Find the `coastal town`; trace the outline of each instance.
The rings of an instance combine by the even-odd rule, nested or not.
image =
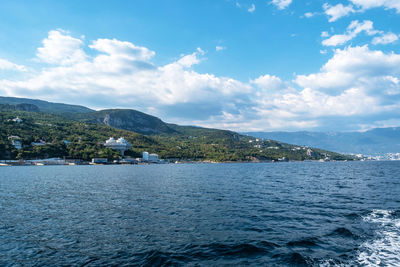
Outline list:
[[[2,143],[3,150],[0,159],[0,166],[21,166],[32,165],[36,166],[51,165],[94,165],[117,164],[147,164],[176,163],[263,162],[316,161],[320,162],[356,160],[360,161],[383,160],[400,160],[399,154],[393,153],[389,155],[377,156],[358,154],[341,154],[304,145],[292,145],[283,143],[266,138],[258,138],[248,135],[241,135],[237,133],[212,129],[181,127],[177,128],[180,132],[165,127],[167,135],[139,135],[131,131],[123,131],[107,126],[103,126],[97,122],[79,122],[79,120],[70,120],[47,113],[45,120],[40,113],[4,112]],[[119,114],[119,118],[128,119]],[[137,119],[135,112],[132,117]],[[110,118],[106,113],[105,117]],[[122,113],[126,111],[117,111]]]
[[[98,144],[101,146],[115,151],[119,156],[118,158],[94,157],[88,160],[61,157],[28,159],[0,160],[0,166],[24,166],[63,165],[94,165],[117,164],[154,164],[177,163],[208,162],[212,163],[215,161],[205,160],[195,161],[191,160],[169,159],[160,159],[158,154],[145,151],[141,152],[141,157],[135,157],[125,156],[125,152],[132,148],[132,144],[128,142],[123,136],[116,139],[112,137]],[[304,160],[307,161],[320,161],[318,162],[335,161],[330,158],[330,154],[325,153],[322,158],[316,159],[317,157],[316,153],[310,147],[304,146],[294,146],[290,149],[294,152],[299,151],[304,151],[307,157],[311,158],[315,158],[315,160]],[[359,154],[353,155],[355,159],[360,161],[383,160],[400,160],[400,153],[392,153],[381,156],[372,156]],[[279,146],[264,146],[265,139],[253,138],[248,141],[248,144],[257,149],[278,150]],[[21,137],[17,135],[8,135],[8,140],[16,150],[21,150],[24,146]],[[30,143],[30,147],[39,147],[48,145],[52,145],[41,139]],[[268,160],[261,161],[254,159],[250,162],[285,162],[290,160],[285,157],[281,157],[276,160]],[[16,117],[9,120],[10,123],[19,124],[23,124],[23,119]],[[71,143],[68,139],[62,141],[66,146]]]
[[[121,137],[116,140],[113,136],[108,139],[102,145],[105,147],[118,151],[121,155],[119,159],[114,160],[110,161],[106,158],[94,158],[90,161],[84,161],[80,159],[51,158],[43,159],[23,160],[25,159],[15,160],[0,160],[0,166],[19,166],[34,165],[38,166],[49,165],[93,165],[116,164],[154,164],[167,163],[167,161],[159,159],[158,154],[154,153],[150,153],[144,150],[141,158],[124,157],[125,151],[129,150],[133,146],[123,137]],[[9,139],[14,147],[19,150],[22,149],[22,144],[19,136],[10,136]],[[32,142],[31,145],[34,146],[41,146],[47,144],[42,139],[38,142]],[[70,143],[66,140],[64,140],[65,145],[66,144]],[[17,123],[23,122],[18,117],[19,122]]]

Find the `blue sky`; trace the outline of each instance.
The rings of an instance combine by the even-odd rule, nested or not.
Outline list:
[[[288,0],[248,1],[223,0],[181,1],[29,1],[1,1],[0,6],[0,95],[35,98],[83,105],[98,109],[119,107],[136,109],[161,117],[164,121],[244,131],[301,130],[336,131],[363,130],[377,127],[400,126],[400,40],[400,2],[395,0],[370,0],[310,1]]]

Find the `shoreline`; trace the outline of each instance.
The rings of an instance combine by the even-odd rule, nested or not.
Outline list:
[[[354,161],[362,162],[366,161],[370,162],[381,161],[400,161],[398,160],[337,160],[308,160],[298,161],[294,160],[284,161],[248,161],[228,161],[218,162],[206,160],[207,161],[179,161],[171,162],[153,163],[149,162],[131,163],[115,163],[111,162],[107,163],[99,163],[83,162],[78,164],[76,163],[56,163],[26,162],[2,160],[0,162],[0,167],[29,166],[38,166],[36,167],[45,166],[93,166],[130,165],[152,165],[175,164],[177,165],[182,164],[233,164],[237,163],[242,164],[251,163],[249,164],[266,163],[297,163],[301,162],[308,163],[316,163],[339,162],[349,162]]]

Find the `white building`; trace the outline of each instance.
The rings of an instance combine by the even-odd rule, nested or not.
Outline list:
[[[32,142],[31,145],[34,146],[42,146],[46,145],[46,142],[42,140],[38,141],[40,142]]]
[[[159,161],[159,159],[158,154],[152,153],[153,154],[149,154],[149,153],[145,151],[144,153],[143,151],[142,161],[154,163],[158,163]]]
[[[112,137],[111,137],[105,142],[104,146],[108,147],[115,150],[119,150],[123,156],[125,151],[130,149],[132,146],[127,140],[122,137],[121,137],[117,140],[116,140]]]
[[[92,158],[92,161],[90,161],[94,164],[104,164],[108,163],[108,159],[106,158]]]
[[[154,154],[149,154],[148,161],[150,162],[157,163],[159,161],[158,154],[156,154],[152,153]]]
[[[22,119],[21,119],[18,117],[15,118],[11,121],[18,123],[22,123],[23,122]]]

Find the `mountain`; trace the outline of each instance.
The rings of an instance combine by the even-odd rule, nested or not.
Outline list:
[[[38,106],[31,104],[23,103],[21,104],[17,104],[13,105],[7,104],[0,104],[0,110],[14,110],[25,111],[36,112],[40,112],[40,110]]]
[[[54,103],[41,100],[34,99],[7,97],[0,96],[0,104],[16,105],[25,104],[30,104],[35,106],[39,108],[40,111],[45,112],[57,114],[70,113],[80,113],[93,112],[93,110],[83,106],[76,105],[72,105],[60,103]]]
[[[249,132],[243,133],[254,137],[277,140],[283,142],[292,143],[325,149],[342,153],[347,153],[371,155],[375,156],[390,153],[396,153],[400,152],[400,127],[392,127],[388,128],[377,128],[363,132],[333,132],[329,133],[319,132],[309,132],[305,131],[297,132]]]
[[[108,109],[106,110],[77,114],[70,114],[70,118],[72,118],[83,122],[98,123],[104,124],[115,128],[120,129],[131,131],[147,135],[158,134],[172,134],[177,132],[168,126],[165,122],[158,118],[135,110],[127,109]]]
[[[112,136],[117,138],[123,136],[133,145],[124,155],[138,157],[144,151],[159,154],[161,158],[218,161],[250,161],[322,159],[327,158],[341,160],[352,158],[336,153],[318,149],[310,149],[271,140],[260,140],[231,131],[190,126],[183,126],[165,123],[161,119],[135,110],[123,109],[112,109],[97,111],[93,111],[85,107],[54,103],[38,100],[7,98],[2,98],[5,109],[0,109],[0,159],[6,159],[56,157],[62,157],[89,160],[94,157],[106,157],[110,159],[118,158],[118,152],[105,148],[102,144],[107,139]],[[12,144],[18,141],[22,145],[22,150],[17,148]],[[23,102],[23,108],[16,109],[19,102]],[[17,116],[21,121],[14,121]],[[39,113],[33,105],[39,108]],[[54,108],[60,108],[56,113]]]

